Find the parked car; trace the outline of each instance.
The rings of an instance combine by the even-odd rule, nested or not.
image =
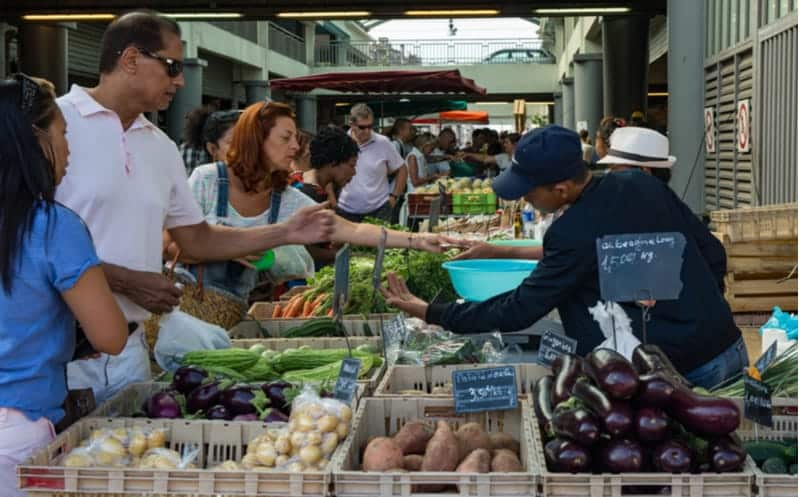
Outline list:
[[[515,48],[513,49],[502,49],[494,52],[483,60],[485,63],[496,64],[521,63],[555,63],[556,61],[554,56],[546,50],[542,49],[523,49]]]

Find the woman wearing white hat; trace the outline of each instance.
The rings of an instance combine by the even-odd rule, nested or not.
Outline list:
[[[596,163],[601,164],[608,164],[611,172],[628,169],[636,167],[668,183],[671,178],[671,169],[677,159],[669,154],[669,141],[667,137],[651,129],[640,127],[629,126],[616,129],[610,137],[610,146],[605,156]]]

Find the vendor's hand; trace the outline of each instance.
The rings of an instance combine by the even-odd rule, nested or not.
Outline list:
[[[647,307],[651,308],[655,306],[657,301],[653,300],[643,300],[636,302],[641,306]]]
[[[426,302],[410,293],[403,279],[393,272],[387,273],[387,286],[381,288],[381,292],[385,298],[386,303],[411,315],[420,319],[425,319],[428,306]]]
[[[416,250],[421,250],[434,253],[439,253],[443,252],[443,249],[440,235],[422,233],[413,235],[412,242],[412,248]]]
[[[388,204],[389,204],[391,208],[394,208],[396,205],[398,201],[397,197],[393,196],[390,196],[388,200]]]
[[[160,273],[147,272],[130,270],[127,274],[127,282],[124,294],[135,303],[153,313],[159,314],[169,312],[178,305],[182,292],[172,280]]]
[[[284,223],[287,230],[286,240],[287,244],[306,245],[330,241],[330,238],[334,231],[335,221],[335,215],[333,211],[329,210],[327,202],[315,206],[305,207],[298,210]]]

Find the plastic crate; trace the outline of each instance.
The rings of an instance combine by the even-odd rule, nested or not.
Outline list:
[[[796,413],[797,399],[781,398],[773,398],[773,426],[769,428],[764,426],[756,425],[748,420],[744,419],[737,433],[745,441],[758,439],[771,440],[798,439],[798,422]],[[789,475],[767,474],[760,470],[752,459],[748,455],[747,466],[755,475],[755,481],[758,497],[796,497],[798,493],[798,475]],[[786,407],[794,409],[795,415],[782,414]]]
[[[372,497],[442,495],[416,492],[416,485],[435,484],[459,487],[457,495],[489,497],[510,496],[535,496],[536,470],[532,457],[530,422],[530,409],[524,402],[516,409],[504,411],[490,411],[461,416],[455,414],[452,400],[433,399],[375,398],[365,398],[356,415],[352,431],[341,451],[332,459],[330,467],[333,473],[335,497]],[[472,421],[481,423],[487,431],[507,433],[520,441],[521,453],[519,457],[526,472],[514,473],[488,473],[484,474],[447,472],[361,472],[361,451],[371,436],[393,436],[404,422],[422,418],[431,421],[443,419],[455,426]]]
[[[440,193],[409,193],[406,198],[408,205],[408,214],[410,217],[427,216],[431,213],[431,205],[434,200],[439,197]],[[446,193],[443,198],[443,202],[440,206],[440,215],[450,214],[453,200],[451,193]]]
[[[353,348],[365,345],[373,347],[382,354],[383,348],[381,337],[352,336],[347,338],[341,337],[319,337],[297,338],[275,338],[253,339],[241,339],[231,340],[231,347],[248,349],[255,345],[262,345],[268,350],[282,351],[287,349],[307,346],[312,349],[321,350],[340,348],[347,348],[348,344]]]
[[[760,207],[713,211],[709,216],[716,227],[715,231],[727,236],[730,242],[789,239],[797,239],[797,233],[798,217],[797,213],[798,203],[787,203]]]
[[[79,497],[122,495],[139,496],[144,495],[243,496],[325,497],[329,494],[330,470],[293,473],[282,471],[252,471],[228,472],[205,469],[165,470],[146,470],[122,468],[78,468],[58,466],[61,459],[90,435],[94,429],[138,426],[150,428],[162,428],[166,430],[167,446],[179,452],[184,445],[204,448],[195,463],[200,467],[209,468],[227,460],[239,461],[246,452],[246,444],[272,425],[249,422],[229,422],[186,420],[154,420],[123,418],[84,418],[61,434],[46,448],[39,451],[17,468],[17,484],[32,497],[59,496],[73,495]],[[346,447],[343,442],[334,453],[333,458]]]
[[[452,393],[442,394],[432,394],[433,390],[438,387],[444,387],[451,384],[453,370],[489,368],[503,366],[508,366],[508,364],[464,364],[457,365],[429,366],[425,367],[402,365],[395,365],[388,368],[386,373],[374,393],[374,397],[427,398],[452,398]],[[526,395],[531,392],[537,380],[544,375],[551,374],[551,370],[540,365],[532,363],[514,365],[519,395]],[[414,390],[419,392],[405,394],[401,393],[406,390]]]
[[[659,473],[625,473],[621,474],[601,473],[579,473],[575,474],[550,472],[546,465],[544,454],[544,446],[537,420],[533,414],[534,423],[531,427],[534,449],[535,464],[540,468],[539,480],[540,484],[539,495],[550,497],[617,497],[623,495],[627,497],[642,497],[652,495],[668,495],[674,497],[750,497],[754,478],[753,472],[747,467],[740,473],[683,473],[679,474]]]
[[[497,198],[495,193],[466,193],[464,194],[453,194],[452,205],[452,210],[453,214],[495,214],[497,207]]]
[[[137,413],[140,413],[143,405],[150,396],[168,387],[169,383],[163,382],[152,382],[150,383],[137,383],[129,385],[110,399],[102,404],[94,411],[87,416],[94,418],[109,418],[130,417]],[[355,411],[359,404],[360,399],[365,395],[367,384],[358,384],[356,392],[351,403],[351,408]],[[222,423],[227,422],[225,421],[216,420],[211,422]]]
[[[262,332],[273,338],[283,338],[286,332],[314,318],[271,318],[275,303],[271,302],[256,302],[249,308],[248,315],[259,322]],[[364,327],[365,322],[369,327],[369,331],[375,336],[382,336],[381,323],[390,321],[396,314],[371,314],[366,316],[358,315],[345,315],[342,319],[342,323],[348,336],[368,336]]]

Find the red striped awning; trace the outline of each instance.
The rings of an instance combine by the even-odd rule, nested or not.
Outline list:
[[[302,92],[309,92],[315,89],[324,89],[349,93],[382,94],[438,93],[453,94],[469,94],[486,95],[486,89],[477,85],[474,80],[461,76],[458,69],[442,71],[384,71],[328,73],[294,78],[275,79],[270,81],[270,85],[273,90],[284,90]]]

